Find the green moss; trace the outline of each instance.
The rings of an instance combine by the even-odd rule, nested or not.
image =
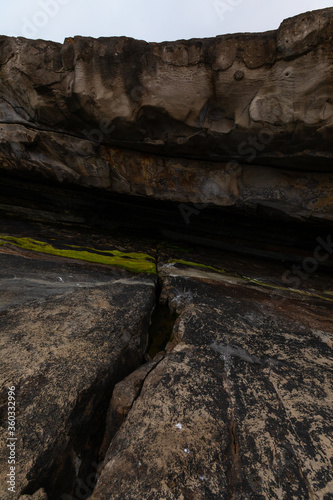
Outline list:
[[[225,270],[216,268],[211,266],[206,265],[184,260],[178,259],[174,259],[169,262],[171,263],[176,263],[181,264],[192,267],[196,267],[207,270],[213,271],[219,273],[225,273]]]
[[[80,250],[80,246],[70,245],[68,249],[62,249],[56,248],[50,244],[45,242],[34,240],[30,238],[20,238],[9,236],[0,235],[0,246],[8,242],[20,248],[42,253],[86,261],[96,263],[109,265],[122,268],[135,273],[141,273],[156,274],[156,267],[154,259],[147,254],[130,252],[126,253],[115,250],[109,251],[97,250],[90,248]]]

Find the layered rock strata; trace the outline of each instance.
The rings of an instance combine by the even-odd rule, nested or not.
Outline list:
[[[332,156],[332,8],[287,19],[277,31],[155,44],[122,37],[101,39],[76,37],[61,44],[0,36],[0,405],[2,420],[0,431],[1,499],[28,500],[196,499],[244,498],[329,500],[332,495],[332,404],[333,380],[331,366],[333,321]],[[11,440],[13,397],[16,405],[15,445]]]
[[[315,217],[332,218],[332,81],[332,8],[303,14],[283,22],[278,30],[260,34],[226,35],[208,39],[158,43],[148,43],[124,37],[95,39],[79,37],[69,38],[62,44],[37,40],[0,37],[0,169],[22,175],[36,176],[114,191],[182,202],[203,203],[254,210],[260,205],[271,206],[294,217]]]

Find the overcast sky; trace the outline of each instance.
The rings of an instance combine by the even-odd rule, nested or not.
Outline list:
[[[9,1],[1,0],[0,35],[23,36],[30,38],[40,38],[62,42],[65,37],[79,35],[98,37],[103,36],[128,36],[149,41],[175,40],[180,38],[207,37],[228,33],[264,31],[276,29],[283,19],[303,12],[332,6],[332,1],[326,0],[13,0]]]

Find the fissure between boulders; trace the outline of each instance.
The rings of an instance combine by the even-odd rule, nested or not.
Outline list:
[[[158,353],[164,350],[168,342],[172,340],[173,330],[177,315],[171,312],[168,306],[160,302],[162,283],[159,279],[156,288],[156,300],[147,334],[147,345],[146,356],[139,362],[135,353],[128,351],[124,352],[116,367],[109,373],[102,377],[84,394],[80,395],[78,404],[70,419],[73,430],[68,448],[58,458],[57,463],[53,464],[52,470],[48,470],[43,477],[39,476],[36,480],[32,479],[29,485],[22,493],[32,495],[40,488],[44,488],[48,495],[49,500],[87,500],[91,495],[96,485],[99,474],[101,470],[106,450],[101,451],[106,427],[106,418],[114,387],[119,382],[132,373],[147,360],[153,359]],[[94,407],[93,414],[87,419],[84,415],[87,407]],[[42,464],[36,464],[36,468],[42,468]]]
[[[156,294],[156,304],[152,314],[148,334],[148,339],[147,358],[152,359],[160,352],[165,350],[167,344],[173,340],[173,331],[175,322],[177,318],[176,314],[171,312],[167,304],[162,303],[160,300],[162,285],[161,279],[159,277]]]
[[[50,500],[84,500],[90,497],[96,485],[104,458],[101,454],[101,446],[105,432],[107,412],[115,385],[137,369],[145,361],[143,357],[139,359],[138,354],[126,349],[123,353],[116,366],[110,371],[101,376],[86,392],[79,395],[77,405],[72,415],[70,424],[74,431],[68,430],[71,437],[68,447],[53,465],[52,470],[48,469],[44,476],[38,475],[37,480],[32,479],[29,485],[22,493],[32,495],[41,488],[44,488]],[[87,419],[86,414],[89,408],[93,408],[93,412]],[[36,470],[44,468],[42,463],[36,465]]]

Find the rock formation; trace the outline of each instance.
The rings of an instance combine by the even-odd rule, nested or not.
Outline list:
[[[333,119],[331,58],[332,48],[332,8],[301,15],[283,22],[278,30],[260,34],[226,35],[208,39],[158,43],[148,43],[124,37],[95,39],[82,37],[68,38],[63,44],[20,38],[0,37],[0,169],[12,172],[108,189],[114,192],[134,194],[182,202],[204,203],[253,210],[259,205],[275,208],[294,217],[322,217],[332,220],[332,135]]]
[[[151,43],[121,37],[100,39],[76,37],[61,43],[0,37],[0,332],[1,360],[0,497],[4,500],[125,500],[282,499],[332,499],[332,425],[333,239],[331,230],[333,190],[332,143],[332,29],[333,9],[324,9],[285,20],[277,32],[220,36],[212,39]]]
[[[75,234],[78,225],[58,225],[53,230],[47,223],[7,221],[6,231],[22,237],[0,235],[1,333],[1,399],[6,414],[8,386],[15,385],[17,423],[15,495],[6,491],[7,448],[7,427],[1,430],[1,498],[27,500],[110,499],[238,498],[331,498],[331,404],[333,387],[330,362],[333,325],[333,277],[320,271],[320,279],[310,275],[299,289],[287,288],[283,281],[286,265],[204,248],[181,248],[170,243],[150,242],[150,253],[155,262],[159,285],[154,274],[129,272],[102,264],[106,251],[101,247],[120,248],[126,242],[100,234],[97,246],[88,250],[96,256],[96,263],[85,261],[90,234]],[[171,332],[160,332],[161,325],[152,314],[150,330],[147,325],[154,307],[158,309],[168,307],[173,323]],[[165,336],[162,351],[151,361],[145,363],[143,356],[152,341],[151,335]],[[145,242],[137,240],[128,253],[128,259],[146,251]],[[74,246],[82,259],[54,255]],[[42,241],[46,246],[37,253],[32,247]]]

